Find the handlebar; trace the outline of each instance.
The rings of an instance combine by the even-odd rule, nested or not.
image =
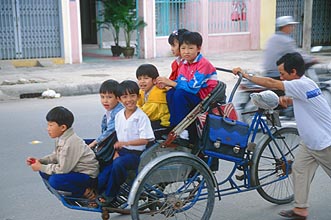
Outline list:
[[[234,87],[231,92],[228,102],[232,102],[232,101],[234,97],[234,95],[239,86],[241,82],[243,77],[242,75],[243,74],[239,72],[237,75],[239,76],[239,77]],[[216,69],[217,70],[226,72],[231,73],[233,73],[232,70],[227,69],[218,67],[215,67]]]
[[[215,67],[216,69],[217,70],[226,72],[233,73],[232,70],[218,67]]]

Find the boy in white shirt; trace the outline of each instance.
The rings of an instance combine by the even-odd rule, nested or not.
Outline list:
[[[125,108],[116,114],[115,119],[115,130],[117,134],[118,143],[117,141],[114,146],[117,153],[112,163],[104,168],[103,175],[98,177],[98,189],[100,194],[95,201],[102,206],[109,206],[116,196],[120,189],[121,184],[123,184],[128,176],[127,170],[137,170],[140,160],[140,155],[145,149],[148,142],[154,140],[154,135],[149,118],[142,110],[137,107],[137,102],[139,98],[139,88],[136,82],[128,80],[121,82],[117,91],[119,99]]]

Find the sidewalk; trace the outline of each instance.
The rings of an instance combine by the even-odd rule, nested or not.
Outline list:
[[[41,67],[24,67],[16,68],[8,64],[10,61],[0,61],[0,101],[14,100],[19,99],[22,94],[42,93],[44,90],[50,89],[65,96],[92,94],[98,93],[99,87],[104,80],[113,79],[120,81],[127,79],[136,80],[135,73],[136,69],[140,64],[147,63],[154,64],[158,69],[161,76],[168,76],[171,70],[170,65],[174,58],[172,57],[149,59],[133,59],[115,58],[103,56],[97,58],[85,57],[83,64],[66,64],[58,65],[52,64]],[[261,71],[262,51],[241,51],[221,54],[216,56],[206,56],[214,66],[230,69],[239,66],[246,69],[257,71]],[[219,79],[227,83],[233,83],[236,78],[232,74],[219,72]],[[331,62],[331,56],[315,55],[322,62]]]

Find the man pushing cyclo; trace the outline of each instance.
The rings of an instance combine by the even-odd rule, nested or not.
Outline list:
[[[317,169],[320,165],[330,178],[331,176],[331,110],[319,87],[310,79],[304,76],[305,67],[303,58],[298,52],[293,53],[288,53],[281,57],[277,62],[278,69],[280,73],[280,78],[282,81],[266,77],[258,77],[244,72],[239,68],[232,69],[235,75],[241,73],[243,77],[256,84],[269,88],[274,88],[285,92],[285,96],[280,96],[279,101],[280,105],[286,107],[293,104],[294,112],[299,133],[302,141],[299,147],[293,167],[294,199],[294,208],[290,210],[282,211],[278,214],[284,217],[292,219],[306,219],[308,216],[308,197],[311,183]]]

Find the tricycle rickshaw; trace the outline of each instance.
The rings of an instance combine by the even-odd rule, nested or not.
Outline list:
[[[83,198],[74,198],[64,192],[55,191],[45,180],[46,187],[67,207],[73,209],[97,212],[101,212],[103,220],[109,219],[109,213],[131,214],[132,219],[136,220],[157,219],[211,219],[216,196],[220,200],[222,196],[254,190],[257,190],[260,195],[269,202],[277,204],[285,204],[293,201],[293,187],[291,179],[291,166],[295,159],[294,152],[299,145],[300,139],[296,127],[281,127],[274,110],[258,108],[255,112],[250,125],[228,118],[228,114],[223,110],[232,108],[231,102],[235,92],[241,81],[241,75],[238,80],[231,93],[228,103],[225,103],[225,84],[220,81],[214,90],[184,118],[181,123],[172,130],[164,140],[159,140],[142,154],[138,171],[131,171],[131,177],[122,186],[117,198],[110,207],[89,207],[90,201]],[[198,146],[178,141],[177,135],[193,123],[204,121],[196,127],[203,127]],[[226,178],[219,180],[218,171],[218,160],[225,160],[233,163],[233,167]],[[232,72],[226,69],[216,68],[220,71]]]

